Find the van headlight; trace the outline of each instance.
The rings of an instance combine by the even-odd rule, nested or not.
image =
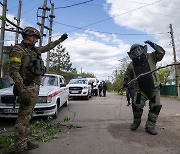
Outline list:
[[[48,96],[47,99],[47,103],[51,103],[52,101],[52,97]]]

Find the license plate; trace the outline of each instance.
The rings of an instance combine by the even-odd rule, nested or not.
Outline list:
[[[18,113],[18,109],[4,109],[4,113]]]
[[[71,93],[75,94],[79,93],[79,91],[71,91]]]

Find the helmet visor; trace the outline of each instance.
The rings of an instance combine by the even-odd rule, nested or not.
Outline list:
[[[141,46],[138,47],[134,49],[129,52],[128,53],[129,57],[132,59],[138,57],[143,53],[144,53],[144,48]]]

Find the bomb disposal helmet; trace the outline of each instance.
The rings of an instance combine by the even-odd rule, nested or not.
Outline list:
[[[145,53],[146,55],[147,51],[147,47],[145,44],[145,46],[135,43],[137,44],[133,44],[131,47],[129,52],[128,53],[128,54],[131,60],[132,59],[139,57],[141,54]]]

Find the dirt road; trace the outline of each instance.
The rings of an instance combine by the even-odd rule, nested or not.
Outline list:
[[[163,106],[158,120],[157,125],[158,135],[154,136],[149,134],[145,132],[144,127],[147,119],[148,109],[148,102],[146,106],[145,106],[141,125],[137,131],[133,132],[129,130],[132,120],[132,115],[131,106],[127,107],[126,105],[127,103],[125,97],[114,94],[108,93],[106,97],[93,97],[89,100],[70,100],[68,108],[61,108],[57,120],[53,120],[53,124],[54,123],[62,122],[64,117],[67,116],[71,118],[69,123],[76,127],[71,129],[66,129],[66,131],[58,133],[55,139],[50,142],[43,143],[39,142],[40,146],[38,149],[32,150],[32,154],[57,154],[61,153],[68,154],[136,154],[180,154],[180,101],[171,98],[161,98],[161,102]]]

